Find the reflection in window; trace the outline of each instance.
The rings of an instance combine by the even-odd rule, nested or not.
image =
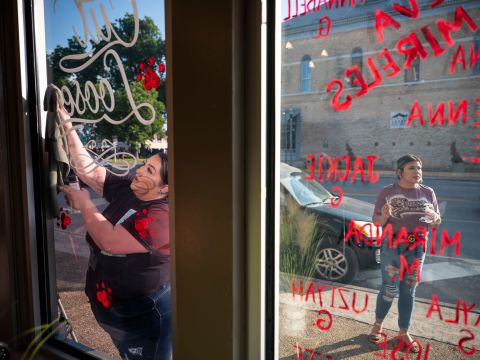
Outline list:
[[[410,67],[411,68],[405,69],[405,82],[418,82],[420,79],[420,59],[417,55],[417,57],[412,63]]]
[[[300,88],[301,92],[310,92],[311,90],[311,70],[313,66],[313,63],[310,56],[309,55],[305,55],[302,59],[301,64],[301,86]]]
[[[299,125],[299,111],[296,109],[291,109],[282,112],[281,139],[281,147],[282,161],[296,160],[297,148],[298,150],[297,141],[298,133],[297,129]]]
[[[360,47],[356,47],[352,50],[351,54],[352,66],[356,65],[361,73],[363,70],[363,52],[361,48]],[[357,87],[360,85],[356,84],[353,84],[352,80],[353,74],[350,79],[350,83],[352,87]]]
[[[478,54],[477,53],[480,49],[480,31],[477,31],[477,32],[474,37],[474,54]],[[480,60],[473,65],[472,71],[472,75],[480,75]]]

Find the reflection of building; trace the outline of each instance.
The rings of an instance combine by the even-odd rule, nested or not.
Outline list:
[[[332,155],[346,155],[345,142],[349,143],[356,154],[377,154],[381,157],[377,164],[389,168],[393,160],[407,152],[417,153],[425,158],[425,168],[446,169],[451,167],[450,144],[456,140],[460,154],[467,157],[478,156],[476,149],[480,144],[475,137],[474,122],[480,119],[475,113],[479,105],[475,101],[480,83],[480,60],[471,66],[470,46],[476,53],[480,48],[480,33],[474,34],[464,21],[458,31],[451,31],[454,44],[450,49],[438,31],[436,21],[440,19],[453,23],[456,7],[461,6],[479,27],[480,25],[480,2],[473,0],[447,1],[433,9],[429,8],[431,0],[419,0],[420,18],[412,19],[398,14],[392,8],[393,1],[374,1],[358,2],[356,7],[325,9],[294,18],[283,23],[282,86],[282,155],[285,160],[303,160],[307,154],[328,153]],[[413,32],[418,37],[428,54],[425,59],[416,58],[409,69],[403,69],[407,57],[396,50],[397,42]],[[382,83],[361,97],[354,95],[361,89],[357,81],[352,87],[353,75],[345,76],[345,70],[356,65],[368,84],[374,81],[369,61],[373,61],[383,78]],[[331,105],[332,97],[339,89],[335,85],[331,94],[326,91],[327,85],[334,79],[339,79],[345,87],[338,101],[344,101],[347,95],[353,96],[352,106],[346,111],[335,111]],[[390,26],[384,30],[385,41],[378,43],[375,27],[375,13],[377,9],[383,10],[400,24],[400,30]],[[386,59],[377,55],[387,48],[402,70],[390,79],[383,68],[387,63]],[[427,24],[445,52],[436,57],[421,30]],[[405,128],[415,99],[419,102],[426,126],[420,127],[418,119],[414,120],[411,128]],[[467,99],[466,124],[462,124],[463,114],[461,110],[459,119],[453,127],[448,125],[450,113],[455,114],[462,99]],[[329,37],[316,37],[323,16],[328,16],[333,21]],[[450,73],[452,60],[461,45],[464,50],[466,67],[459,61],[454,68],[454,74]],[[436,121],[440,120],[442,112],[445,120],[445,126],[429,125],[429,110],[433,119],[438,110]],[[288,125],[286,121],[292,110],[295,114],[295,126]],[[467,162],[467,168],[474,169],[479,167]],[[296,139],[293,144],[284,139]],[[449,109],[449,99],[453,107]]]

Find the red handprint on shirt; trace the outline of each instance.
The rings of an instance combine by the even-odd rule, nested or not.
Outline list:
[[[69,211],[62,208],[60,208],[60,214],[61,215],[57,216],[57,227],[61,227],[64,231],[71,223],[71,219],[69,215]]]
[[[153,235],[153,231],[149,230],[148,229],[148,225],[153,222],[153,218],[147,215],[148,214],[147,209],[143,209],[141,213],[139,212],[136,213],[137,218],[134,223],[135,229],[141,238],[144,239],[146,238],[148,234]]]
[[[112,292],[111,288],[106,288],[104,282],[101,282],[101,284],[97,283],[96,286],[97,290],[96,295],[98,301],[102,304],[104,308],[109,309],[112,298],[110,294],[112,293]]]

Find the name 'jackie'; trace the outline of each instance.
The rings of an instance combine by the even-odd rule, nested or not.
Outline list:
[[[382,84],[383,78],[373,59],[384,59],[386,62],[382,69],[386,74],[387,79],[397,76],[401,72],[401,68],[394,60],[389,50],[386,48],[375,56],[367,58],[368,67],[372,75],[373,79],[372,83],[367,83],[358,66],[354,65],[346,69],[344,73],[346,79],[351,78],[352,86],[358,86],[359,90],[355,94],[355,98],[361,98],[374,88]],[[465,23],[470,31],[474,33],[478,30],[478,26],[463,8],[461,5],[456,8],[453,23],[441,19],[436,21],[438,30],[449,48],[453,47],[455,42],[452,38],[452,32],[457,32],[460,30],[462,23]],[[405,37],[399,40],[396,45],[396,50],[400,53],[405,55],[404,69],[409,69],[418,56],[422,61],[428,57],[429,53],[424,46],[415,32],[412,32]],[[326,92],[335,92],[331,101],[331,106],[338,111],[343,111],[347,110],[351,107],[353,100],[353,95],[347,94],[344,100],[340,102],[340,98],[345,88],[342,80],[338,79],[334,79],[327,85]],[[400,23],[382,10],[375,10],[377,41],[381,43],[384,39],[383,29],[390,27],[394,27],[398,31],[401,27]],[[420,28],[421,32],[433,51],[435,57],[441,56],[445,51],[435,37],[428,24]],[[408,17],[415,19],[420,16],[420,11],[416,0],[410,0],[411,9],[396,4],[392,7],[402,15]]]

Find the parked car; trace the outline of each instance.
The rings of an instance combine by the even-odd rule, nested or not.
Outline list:
[[[349,283],[354,280],[358,273],[359,269],[378,265],[380,261],[380,248],[375,245],[376,230],[367,235],[373,240],[372,246],[363,241],[358,242],[351,239],[344,241],[351,220],[355,220],[355,226],[359,229],[377,229],[371,222],[374,204],[344,196],[338,207],[332,206],[331,200],[339,200],[336,196],[332,195],[322,184],[315,180],[305,180],[306,174],[297,168],[281,163],[280,172],[281,194],[282,199],[281,206],[286,206],[285,196],[291,196],[303,211],[307,211],[316,215],[318,231],[325,234],[316,241],[321,241],[318,247],[318,253],[315,258],[316,266],[316,273],[318,278],[345,283]]]

